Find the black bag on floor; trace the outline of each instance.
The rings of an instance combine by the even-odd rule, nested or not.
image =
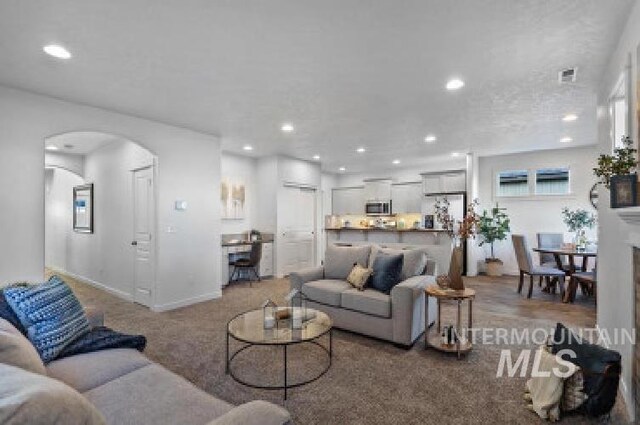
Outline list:
[[[584,342],[561,323],[558,323],[551,343],[552,353],[556,354],[562,350],[571,350],[576,354],[575,358],[563,356],[564,360],[574,363],[582,369],[584,380],[584,391],[588,397],[579,410],[592,417],[599,417],[609,413],[615,404],[621,372],[621,357],[619,353],[594,344]]]

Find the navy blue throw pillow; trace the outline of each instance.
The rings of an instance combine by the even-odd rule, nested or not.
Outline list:
[[[22,325],[18,317],[13,310],[6,300],[5,296],[3,291],[0,291],[0,318],[4,319],[10,323],[24,335],[26,335],[26,329]]]
[[[378,253],[373,264],[373,273],[369,286],[386,294],[390,293],[391,289],[401,281],[402,272],[404,257],[402,253],[394,255]]]

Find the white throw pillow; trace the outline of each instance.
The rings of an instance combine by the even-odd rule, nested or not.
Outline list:
[[[22,334],[10,323],[4,319],[0,319],[0,363],[15,366],[39,374],[46,375],[46,369],[40,357],[35,348],[27,338]]]
[[[104,418],[88,400],[75,390],[62,382],[45,376],[29,372],[20,368],[0,363],[0,375],[2,379],[2,385],[0,385],[0,424],[7,425],[106,425]]]

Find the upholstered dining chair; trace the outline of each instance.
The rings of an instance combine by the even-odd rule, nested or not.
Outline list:
[[[550,233],[542,232],[536,234],[538,246],[540,248],[561,248],[564,241],[564,235],[561,233]],[[540,265],[543,267],[558,268],[558,266],[554,255],[547,253],[539,253]],[[566,273],[571,269],[566,256],[561,256],[562,268]],[[540,275],[539,282],[539,286],[542,286],[543,277]],[[547,286],[551,285],[550,278],[547,276]]]
[[[570,281],[568,286],[569,294],[568,300],[572,302],[575,300],[578,284],[582,285],[582,292],[590,295],[594,297],[595,303],[597,306],[597,265],[593,270],[585,272],[576,272],[571,275]]]
[[[234,281],[234,276],[238,276],[235,280],[239,280],[241,270],[248,270],[248,277],[251,286],[252,284],[251,272],[259,282],[261,281],[259,273],[259,267],[262,254],[262,242],[252,242],[249,258],[242,258],[229,263],[234,269],[230,278],[229,282]]]
[[[534,276],[542,277],[557,278],[560,283],[561,293],[565,292],[564,291],[565,272],[556,268],[539,266],[534,266],[525,236],[523,235],[512,235],[512,240],[520,272],[518,290],[521,294],[525,275],[528,275],[530,281],[528,293],[528,298],[531,298],[533,289]]]
[[[564,237],[562,233],[537,233],[537,242],[539,248],[561,248],[564,241]],[[557,263],[553,254],[545,253],[540,253],[540,265],[544,267],[557,267]],[[561,257],[563,265],[569,266],[565,255]]]

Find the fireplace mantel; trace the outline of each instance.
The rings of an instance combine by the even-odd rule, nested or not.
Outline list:
[[[620,208],[615,210],[620,218],[624,221],[630,224],[636,225],[640,225],[640,207],[628,207],[626,208]]]

